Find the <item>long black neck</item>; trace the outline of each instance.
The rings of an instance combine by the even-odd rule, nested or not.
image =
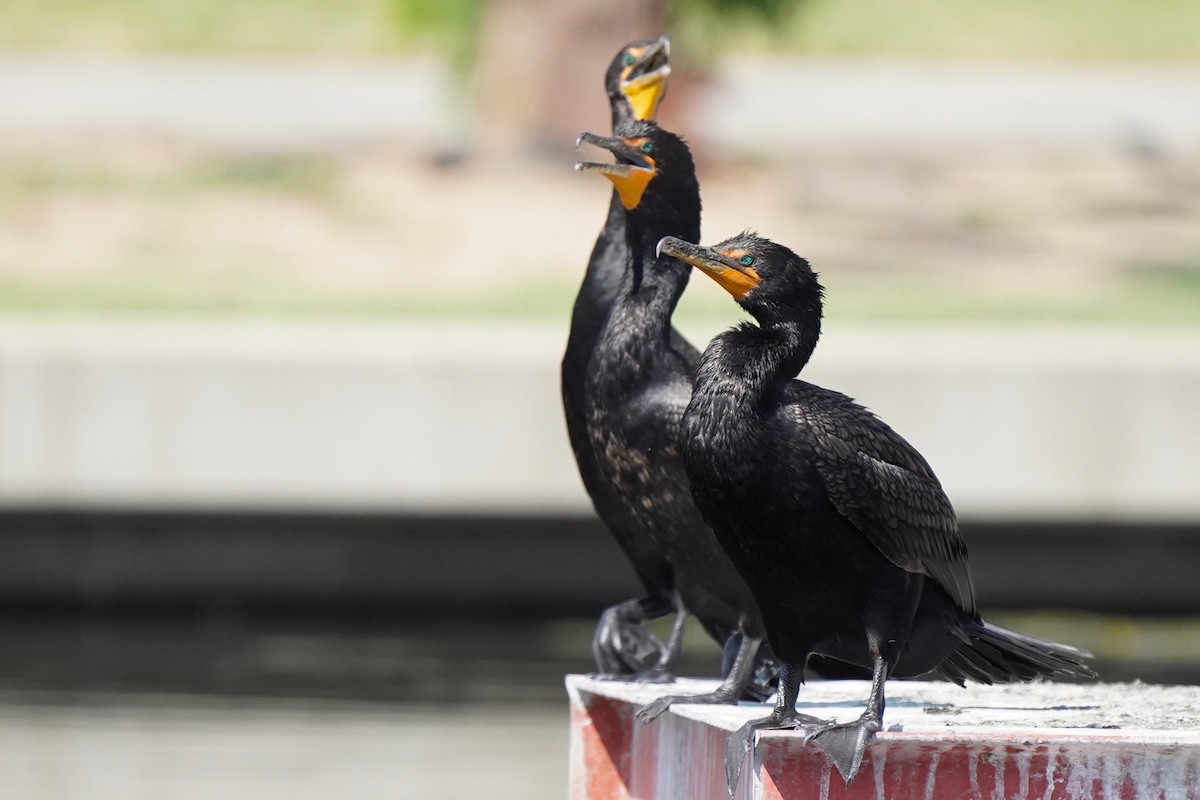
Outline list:
[[[618,292],[627,263],[626,230],[626,212],[615,189],[611,193],[609,207],[604,226],[594,245],[584,277],[574,303],[567,346],[564,356],[564,366],[586,364],[602,331]],[[615,86],[608,89],[610,104],[612,131],[617,131],[620,126],[633,120],[632,110],[627,101]]]
[[[654,219],[635,212],[627,215],[625,230],[626,262],[615,302],[597,341],[593,356],[588,366],[588,400],[604,406],[643,392],[649,384],[675,378],[690,371],[686,364],[672,356],[670,318],[689,278],[689,267],[675,259],[658,259],[654,252],[658,239],[667,234]]]
[[[593,248],[586,271],[574,304],[567,350],[567,359],[574,353],[582,357],[589,355],[602,329],[610,309],[617,295],[626,263],[625,238],[626,213],[615,188],[610,195],[610,204],[603,228]],[[612,131],[616,131],[619,126],[632,119],[632,115],[623,99],[615,95],[615,89],[610,95]]]
[[[737,398],[736,402],[744,406],[745,410],[762,409],[781,397],[784,388],[803,368],[811,357],[820,335],[820,307],[814,311],[808,309],[805,314],[770,320],[759,325],[743,324],[724,332],[714,339],[703,357],[696,383],[696,394],[720,394]]]
[[[777,390],[795,377],[810,360],[820,335],[820,312],[774,321],[759,328],[763,343],[758,366],[761,373],[756,384],[764,394]]]
[[[611,130],[615,132],[620,125],[630,122],[634,120],[632,109],[627,101],[620,93],[619,88],[609,92],[609,96],[611,116]]]
[[[625,231],[626,249],[626,264],[617,293],[616,307],[633,316],[647,332],[665,339],[670,328],[671,317],[687,285],[691,270],[689,266],[675,258],[655,255],[656,243],[665,235],[679,235],[688,240],[692,237],[699,238],[699,222],[675,221],[635,212],[628,214]],[[682,230],[683,234],[669,234],[670,230]]]
[[[574,303],[565,361],[588,358],[607,318],[610,309],[616,297],[626,263],[625,244],[625,224],[626,214],[615,188],[611,193],[609,207],[603,228],[594,245],[584,277]],[[628,103],[619,93],[618,88],[612,87],[609,91],[612,131],[633,119]]]
[[[625,230],[625,212],[614,190],[604,226],[593,248],[584,277],[574,303],[566,356],[568,360],[577,357],[585,359],[590,355],[618,292],[626,262]]]

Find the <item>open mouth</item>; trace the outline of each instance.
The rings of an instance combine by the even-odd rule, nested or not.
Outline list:
[[[635,93],[660,83],[670,75],[669,55],[670,49],[669,40],[664,36],[646,49],[637,60],[631,65],[627,76],[622,82],[622,88],[628,93]]]
[[[576,141],[577,148],[586,142],[606,150],[613,154],[616,161],[612,163],[605,163],[582,161],[575,164],[576,171],[594,171],[609,175],[630,176],[638,172],[653,173],[654,163],[643,154],[620,139],[609,137],[603,137],[586,132],[581,134]]]
[[[638,208],[647,187],[656,175],[656,168],[654,160],[625,140],[613,137],[602,137],[589,133],[582,133],[576,141],[577,147],[586,142],[610,151],[616,159],[614,163],[603,163],[586,161],[576,162],[575,169],[582,172],[599,172],[612,182],[626,211]],[[646,148],[645,140],[633,139],[634,143],[642,142],[642,146]]]
[[[664,36],[649,45],[636,56],[636,60],[625,69],[620,84],[620,89],[627,99],[635,118],[641,120],[653,119],[656,115],[658,107],[666,92],[668,77],[671,71],[669,64],[669,40]]]

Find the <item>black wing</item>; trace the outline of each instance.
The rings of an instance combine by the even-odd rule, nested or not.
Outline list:
[[[871,411],[857,403],[847,395],[800,380],[792,380],[788,388],[785,401],[792,406],[803,407],[805,411],[805,424],[850,444],[871,457],[902,468],[921,476],[937,480],[931,467],[916,449]]]
[[[801,426],[809,431],[818,454],[815,466],[829,498],[839,513],[858,529],[894,564],[911,572],[922,573],[935,580],[965,612],[975,614],[975,600],[965,545],[952,505],[925,459],[905,440],[873,414],[845,396],[807,384],[793,387],[791,409]]]

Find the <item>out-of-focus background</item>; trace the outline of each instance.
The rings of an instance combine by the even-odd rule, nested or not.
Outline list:
[[[529,0],[170,0],[0,0],[0,784],[4,798],[563,797],[566,787],[564,672],[588,670],[590,626],[598,609],[637,590],[580,489],[561,423],[556,372],[574,291],[608,204],[608,184],[570,170],[575,133],[609,125],[601,72],[625,41],[670,32],[675,70],[661,120],[690,139],[700,165],[707,242],[752,226],[810,257],[828,288],[827,326],[810,377],[867,402],[927,454],[956,504],[971,548],[981,604],[993,618],[1094,650],[1105,678],[1173,682],[1200,681],[1200,4],[1184,0],[1110,0],[874,3],[863,0],[612,2]],[[740,317],[723,292],[698,279],[685,297],[678,323],[697,343]],[[692,629],[684,672],[711,676],[717,649]]]

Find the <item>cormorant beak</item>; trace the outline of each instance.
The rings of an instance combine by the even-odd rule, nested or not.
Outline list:
[[[576,171],[591,171],[600,172],[614,184],[624,207],[629,211],[637,207],[647,186],[656,173],[655,161],[638,150],[625,140],[617,138],[599,136],[585,131],[576,140],[577,149],[583,142],[588,142],[611,152],[617,160],[616,163],[579,162],[575,164]]]
[[[636,60],[623,70],[620,81],[620,89],[629,101],[635,118],[642,121],[655,119],[659,105],[666,93],[668,78],[672,70],[669,63],[670,45],[668,37],[664,35],[639,53],[633,52]]]
[[[729,256],[715,249],[687,242],[670,236],[661,239],[656,246],[656,256],[665,253],[698,268],[711,277],[737,300],[744,298],[761,280],[757,271],[741,264]]]

